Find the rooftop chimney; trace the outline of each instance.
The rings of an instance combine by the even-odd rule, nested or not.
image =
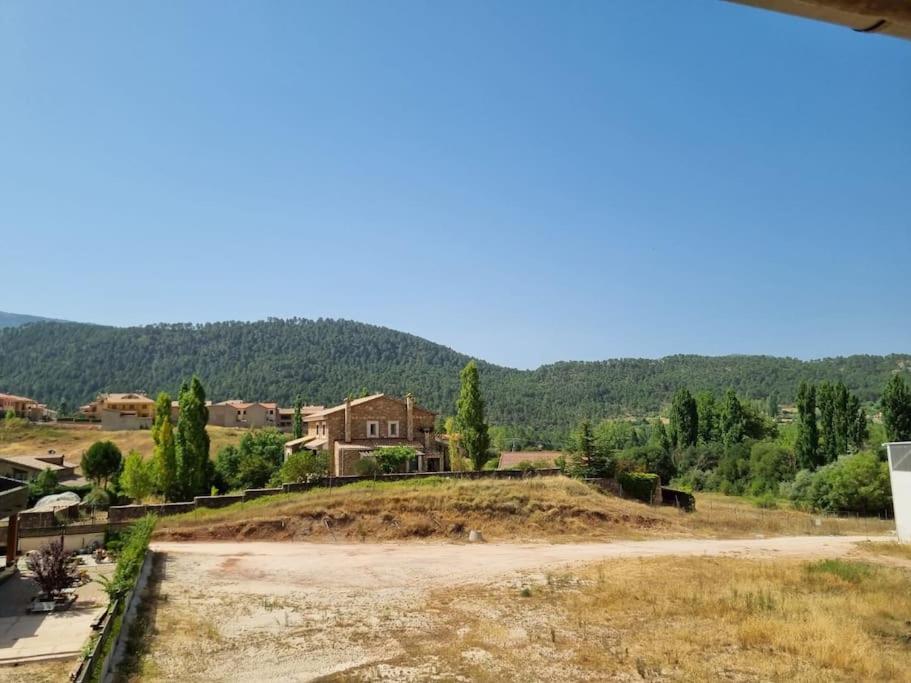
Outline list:
[[[414,437],[413,430],[413,406],[414,402],[412,393],[408,393],[405,397],[406,405],[406,433],[408,441],[413,441]]]
[[[350,395],[346,397],[345,404],[344,424],[345,434],[345,443],[351,443],[351,399]]]

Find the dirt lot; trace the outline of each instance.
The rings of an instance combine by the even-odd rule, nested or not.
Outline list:
[[[442,603],[426,602],[429,594],[469,586],[508,586],[539,585],[548,581],[550,572],[609,558],[626,558],[724,556],[748,558],[802,559],[852,556],[861,552],[856,544],[867,538],[858,536],[823,537],[819,536],[739,540],[690,539],[580,544],[399,544],[201,543],[156,543],[154,548],[165,555],[161,580],[157,585],[147,652],[141,663],[141,680],[228,681],[269,680],[305,681],[329,675],[366,677],[426,679],[433,676],[430,670],[383,669],[383,663],[402,656],[404,641],[442,637],[435,628],[445,616]]]

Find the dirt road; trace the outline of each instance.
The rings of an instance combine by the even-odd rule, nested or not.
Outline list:
[[[430,590],[468,583],[509,584],[543,581],[546,573],[582,563],[600,560],[660,556],[737,556],[759,558],[797,558],[842,557],[856,553],[855,544],[869,538],[862,536],[804,536],[731,540],[663,540],[581,544],[353,544],[166,542],[152,544],[165,558],[152,640],[147,659],[155,664],[144,672],[143,680],[280,680],[303,681],[389,658],[402,649],[393,633],[422,634],[433,620],[436,609],[425,601]]]

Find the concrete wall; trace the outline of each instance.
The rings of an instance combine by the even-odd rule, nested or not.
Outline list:
[[[897,535],[900,542],[905,543],[911,543],[911,442],[886,443],[888,454],[894,513]]]
[[[104,531],[96,532],[87,533],[68,533],[63,536],[65,550],[70,551],[74,551],[90,545],[94,542],[104,543]],[[60,538],[60,532],[48,535],[34,536],[20,536],[19,543],[19,551],[24,554],[32,550],[36,550],[50,542]]]

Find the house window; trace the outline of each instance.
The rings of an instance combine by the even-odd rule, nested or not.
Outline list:
[[[379,421],[367,421],[367,436],[371,438],[375,438],[379,436]]]
[[[388,436],[392,438],[396,438],[399,437],[399,421],[389,421],[387,426]]]

